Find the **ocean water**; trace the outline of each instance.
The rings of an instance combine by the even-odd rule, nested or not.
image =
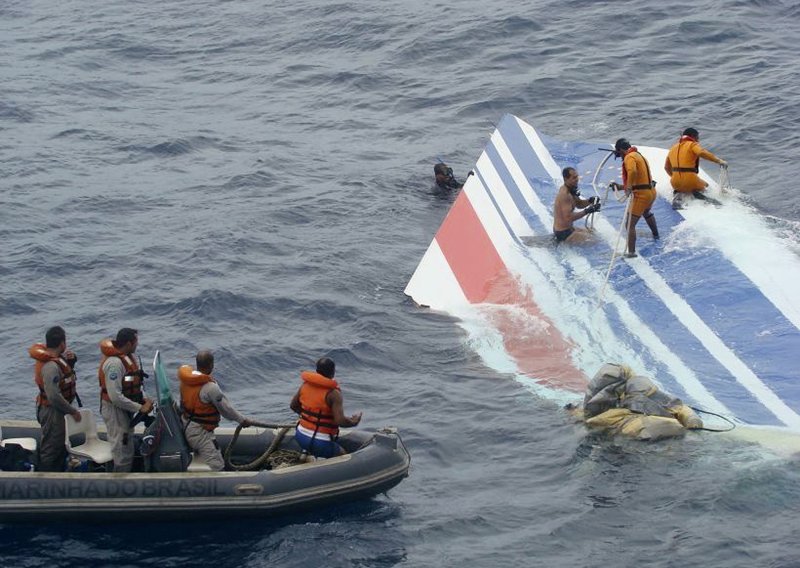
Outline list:
[[[731,163],[730,180],[777,231],[800,244],[800,206],[794,191],[800,172],[800,7],[780,1],[606,3],[585,1],[341,2],[52,2],[8,0],[0,3],[0,323],[0,403],[7,418],[32,418],[34,391],[26,348],[55,323],[64,325],[78,364],[83,404],[97,409],[97,341],[124,326],[138,327],[143,361],[160,349],[169,367],[189,362],[200,347],[214,349],[221,384],[240,411],[264,420],[286,421],[300,371],[324,354],[335,358],[348,412],[364,411],[363,428],[397,425],[412,455],[411,476],[387,495],[368,501],[264,521],[160,523],[138,524],[80,525],[0,526],[0,566],[179,566],[199,561],[219,566],[564,566],[800,566],[800,466],[798,459],[754,443],[709,433],[648,445],[591,437],[558,407],[483,364],[454,320],[418,308],[401,292],[454,198],[432,188],[432,164],[444,158],[463,178],[503,114],[512,112],[556,138],[610,141],[624,135],[634,143],[667,147],[687,125],[700,129],[704,145]]]

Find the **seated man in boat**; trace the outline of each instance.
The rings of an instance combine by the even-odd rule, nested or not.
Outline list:
[[[202,350],[196,354],[196,370],[189,365],[183,365],[177,370],[180,383],[181,407],[185,438],[191,449],[214,471],[223,471],[225,463],[221,452],[213,432],[219,424],[221,417],[234,421],[245,427],[252,425],[252,421],[240,414],[230,403],[211,374],[214,368],[214,356],[210,350]]]
[[[699,132],[694,128],[686,128],[678,142],[671,147],[665,162],[665,170],[669,176],[675,195],[673,201],[673,208],[678,209],[682,207],[685,196],[691,194],[696,198],[709,201],[716,204],[721,204],[716,200],[709,198],[703,193],[709,185],[698,176],[700,158],[717,163],[727,169],[727,162],[701,147],[699,143]]]
[[[561,171],[565,182],[559,189],[556,196],[554,206],[554,215],[553,234],[556,242],[576,242],[585,239],[588,235],[588,230],[574,227],[573,222],[599,210],[600,210],[600,198],[595,196],[589,199],[583,199],[578,189],[579,177],[577,170],[572,167],[566,167]]]
[[[118,331],[115,340],[105,339],[100,342],[102,357],[98,373],[98,377],[101,391],[101,413],[107,428],[109,441],[112,445],[114,472],[130,472],[133,465],[134,447],[132,419],[136,413],[149,414],[153,408],[153,400],[144,397],[143,382],[146,375],[133,356],[138,345],[138,331],[131,328],[123,328]]]
[[[316,372],[305,371],[301,373],[302,384],[290,403],[290,409],[301,416],[295,432],[295,439],[304,451],[316,457],[328,458],[346,453],[344,449],[336,442],[340,427],[355,427],[361,422],[362,412],[346,417],[343,408],[343,398],[338,383],[334,380],[335,364],[332,359],[325,357],[318,360],[316,364]]]
[[[45,337],[45,344],[35,343],[29,350],[29,356],[35,360],[34,379],[39,391],[36,401],[37,405],[37,419],[41,426],[38,465],[39,471],[63,471],[67,454],[65,443],[65,415],[69,414],[77,421],[81,421],[81,413],[71,404],[77,397],[74,367],[78,357],[66,347],[66,332],[61,326],[54,326],[47,330]]]
[[[437,163],[434,167],[435,180],[438,187],[441,189],[449,191],[454,190],[458,190],[462,188],[465,182],[459,182],[455,177],[452,168],[447,166],[445,163]],[[470,171],[467,176],[467,177],[474,174]]]
[[[583,406],[583,417],[587,426],[616,434],[621,434],[642,440],[655,440],[669,437],[682,436],[687,429],[703,428],[703,423],[694,411],[680,400],[660,390],[651,379],[635,374],[629,366],[608,363],[602,366],[593,378],[586,390]]]

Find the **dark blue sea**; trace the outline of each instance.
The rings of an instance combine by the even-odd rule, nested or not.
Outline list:
[[[503,114],[513,112],[552,138],[611,142],[622,135],[642,145],[669,146],[687,125],[700,129],[704,145],[730,162],[730,180],[778,231],[800,242],[800,159],[800,8],[796,2],[775,0],[622,3],[586,0],[321,2],[187,1],[160,2],[0,0],[0,385],[3,417],[33,419],[35,395],[27,349],[51,325],[62,324],[79,359],[80,390],[85,406],[98,408],[98,341],[126,325],[140,330],[139,352],[148,365],[157,349],[170,368],[189,362],[200,347],[216,351],[219,382],[240,411],[266,421],[286,421],[301,372],[323,354],[335,358],[348,412],[364,411],[363,429],[397,425],[413,457],[410,478],[374,500],[262,521],[160,523],[155,509],[151,524],[115,524],[0,526],[0,567],[190,566],[245,567],[373,566],[513,566],[800,567],[800,460],[755,443],[707,433],[649,445],[590,437],[557,406],[484,365],[453,319],[417,308],[402,291],[455,197],[433,189],[432,164],[443,158],[463,178]]]

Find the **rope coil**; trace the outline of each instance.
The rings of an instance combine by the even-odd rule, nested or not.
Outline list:
[[[255,422],[251,422],[252,426],[262,427],[269,429],[278,429],[278,432],[269,446],[266,451],[254,460],[250,462],[242,464],[235,464],[230,460],[230,456],[243,428],[242,424],[238,425],[231,441],[228,445],[224,453],[224,461],[227,469],[234,471],[253,471],[260,470],[274,454],[288,432],[296,427],[296,423],[292,424],[274,424]]]

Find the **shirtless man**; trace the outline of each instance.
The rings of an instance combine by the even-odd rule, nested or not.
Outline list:
[[[574,242],[584,239],[588,233],[585,229],[575,228],[573,222],[601,209],[599,197],[593,197],[589,199],[582,199],[578,190],[579,176],[577,170],[572,167],[565,167],[562,172],[564,183],[559,189],[554,204],[554,220],[553,229],[554,237],[557,243],[565,241]]]

